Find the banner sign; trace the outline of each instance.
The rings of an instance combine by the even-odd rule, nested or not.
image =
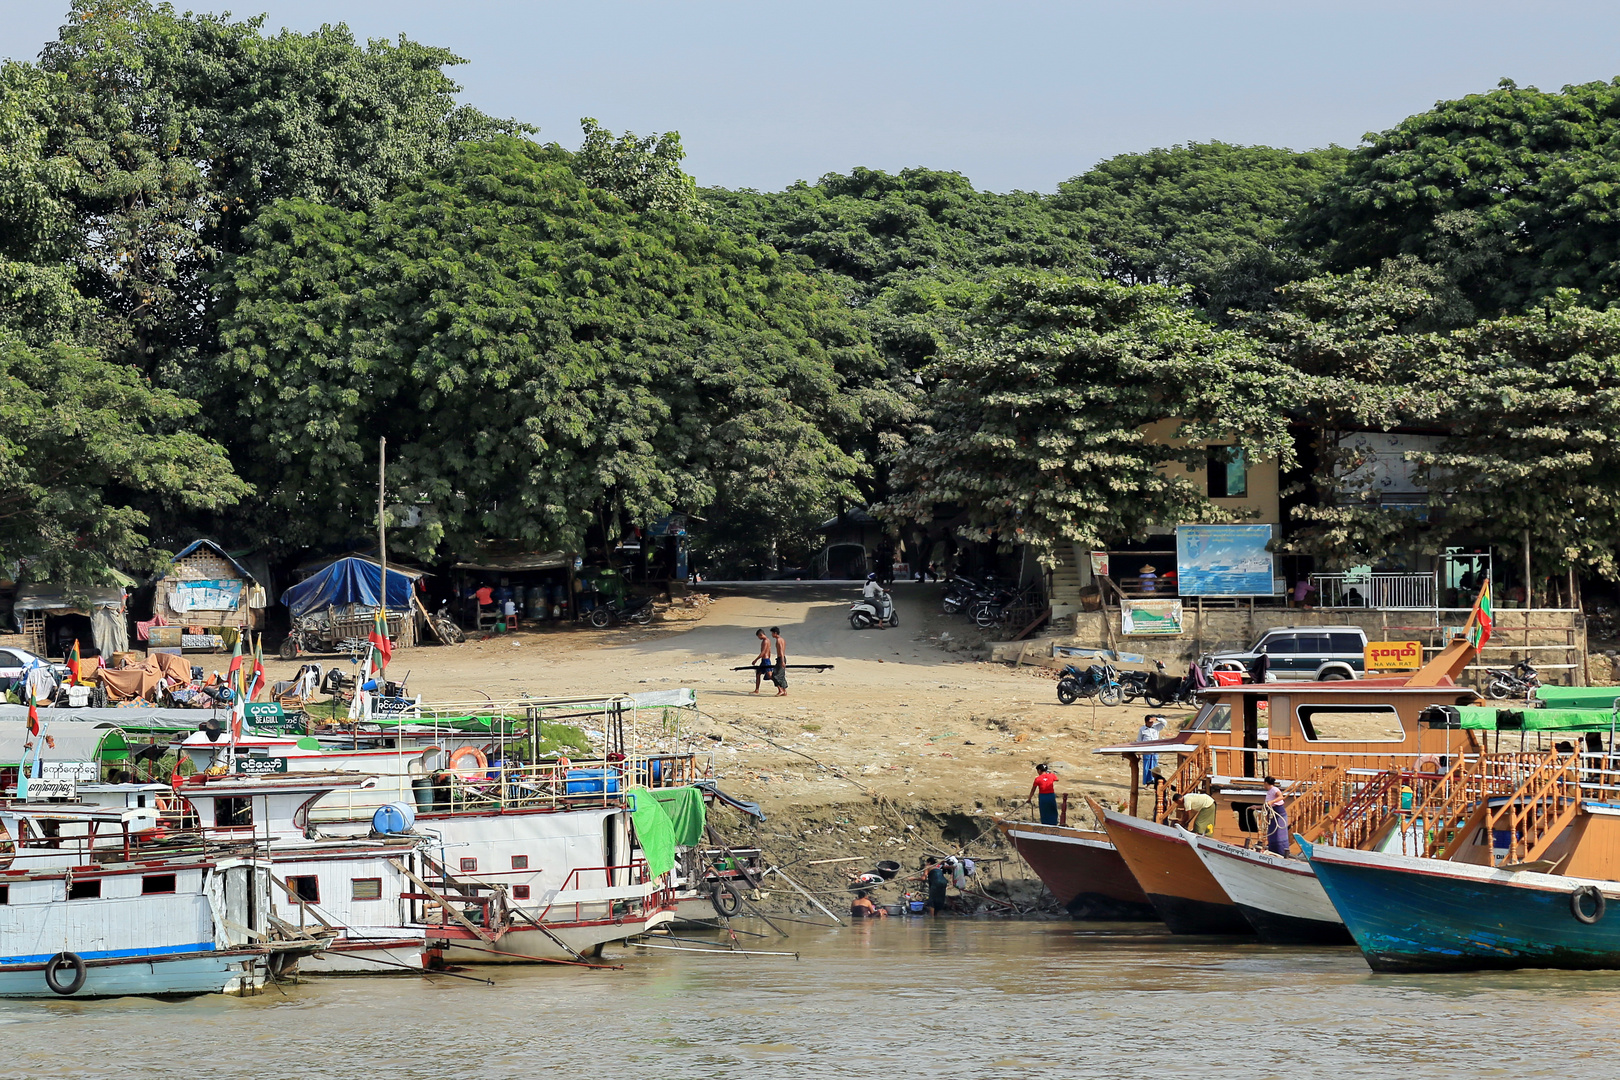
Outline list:
[[[1091,551],[1090,556],[1090,563],[1092,572],[1095,577],[1109,577],[1109,553],[1105,551]]]
[[[1403,641],[1399,642],[1368,642],[1364,648],[1364,663],[1366,671],[1417,670],[1423,665],[1423,651],[1420,641]]]
[[[279,702],[249,702],[244,705],[245,715],[247,719],[262,721],[281,721],[284,717],[284,708]]]
[[[285,773],[289,771],[288,759],[284,757],[262,757],[239,755],[235,759],[236,771],[241,774],[250,775],[262,775],[274,773]]]
[[[1271,596],[1275,586],[1273,557],[1268,548],[1272,535],[1272,525],[1181,525],[1176,527],[1178,590],[1182,596]]]
[[[1121,603],[1121,631],[1123,635],[1140,636],[1173,636],[1183,633],[1183,608],[1180,600],[1139,600],[1123,599]]]
[[[42,778],[50,780],[66,780],[83,783],[95,783],[99,777],[99,768],[96,762],[42,761],[41,766]]]
[[[57,779],[35,778],[26,778],[26,798],[30,801],[37,801],[49,799],[72,799],[76,797],[76,784],[73,778],[70,776]]]
[[[175,612],[235,610],[240,604],[243,582],[239,580],[198,580],[176,582],[168,600],[169,605]]]

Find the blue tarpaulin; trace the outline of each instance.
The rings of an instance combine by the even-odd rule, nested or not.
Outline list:
[[[381,588],[381,567],[371,561],[354,557],[346,557],[336,561],[306,580],[287,589],[280,597],[295,619],[310,612],[335,605],[359,604],[373,607],[377,606]],[[393,611],[411,607],[413,583],[420,574],[403,572],[389,568],[387,607]]]

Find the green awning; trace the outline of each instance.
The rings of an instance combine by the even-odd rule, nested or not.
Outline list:
[[[674,843],[679,846],[694,846],[702,841],[706,823],[706,812],[702,792],[693,786],[659,790],[654,793],[672,822]]]
[[[1543,686],[1536,690],[1535,695],[1547,708],[1564,709],[1612,709],[1616,699],[1620,694],[1620,687],[1581,687]]]
[[[1455,708],[1460,729],[1495,731],[1609,731],[1613,716],[1612,710],[1607,709],[1548,708],[1540,709],[1501,709],[1492,707],[1459,706]]]
[[[673,869],[675,862],[675,829],[669,815],[653,792],[643,787],[634,787],[629,790],[633,800],[632,819],[637,839],[645,857],[651,874],[655,877],[663,875]]]

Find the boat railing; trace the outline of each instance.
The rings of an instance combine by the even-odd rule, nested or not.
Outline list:
[[[1317,834],[1321,841],[1336,846],[1362,848],[1402,812],[1403,771],[1398,768],[1392,768],[1355,787],[1321,823]],[[1310,838],[1306,830],[1295,827],[1295,831]],[[1290,807],[1291,826],[1294,814]]]
[[[1336,764],[1324,764],[1316,767],[1306,778],[1290,786],[1288,804],[1290,829],[1312,840],[1328,818],[1347,798],[1347,781]]]
[[[1544,755],[1528,769],[1521,781],[1499,805],[1489,805],[1483,824],[1488,836],[1507,835],[1508,843],[1505,858],[1508,863],[1527,862],[1540,857],[1578,809],[1581,799],[1578,755],[1571,753],[1564,755]],[[1466,840],[1458,836],[1447,850],[1448,858]]]
[[[473,813],[525,809],[579,809],[622,805],[629,788],[638,786],[656,790],[690,786],[701,778],[695,754],[665,754],[618,760],[569,761],[534,764],[504,763],[484,768],[447,769],[411,780],[419,813]]]
[[[1155,800],[1153,820],[1162,823],[1169,821],[1176,811],[1174,800],[1182,794],[1200,790],[1215,771],[1214,747],[1202,745],[1185,755],[1167,783],[1155,784]]]
[[[1411,818],[1422,830],[1422,835],[1409,838],[1403,834],[1403,851],[1410,841],[1415,850],[1410,853],[1431,857],[1450,857],[1465,841],[1470,832],[1468,824],[1490,800],[1509,797],[1549,758],[1547,753],[1510,753],[1506,754],[1487,754],[1455,761],[1444,775],[1434,779],[1422,779],[1418,785],[1420,797],[1415,800]]]

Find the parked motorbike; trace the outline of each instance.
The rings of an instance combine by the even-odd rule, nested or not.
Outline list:
[[[1529,699],[1541,684],[1539,673],[1527,660],[1521,660],[1508,669],[1487,669],[1486,697],[1498,700],[1513,698]]]
[[[859,630],[874,626],[889,627],[898,626],[898,614],[891,595],[886,591],[880,590],[876,598],[870,599],[862,598],[851,605],[849,618],[852,629]]]
[[[1075,665],[1068,665],[1061,671],[1057,689],[1058,700],[1065,705],[1072,704],[1081,697],[1095,697],[1105,706],[1114,706],[1121,703],[1122,697],[1118,672],[1109,662],[1093,663],[1083,670]]]
[[[1119,672],[1122,701],[1126,704],[1133,703],[1137,698],[1146,696],[1152,673],[1144,670],[1128,670]]]
[[[432,618],[434,628],[441,641],[447,644],[457,644],[465,641],[465,632],[450,613],[450,600],[443,600]]]
[[[615,622],[633,622],[643,626],[651,622],[654,612],[653,600],[650,596],[621,602],[610,600],[605,601],[589,613],[588,620],[593,627],[604,628]]]
[[[952,615],[960,613],[966,609],[975,601],[985,597],[989,594],[983,584],[970,577],[959,575],[946,583],[942,593],[942,607],[945,614]]]
[[[1199,667],[1203,673],[1203,686],[1213,685],[1214,681],[1212,675],[1213,663],[1207,656],[1190,667],[1187,675],[1179,678],[1167,674],[1163,663],[1155,660],[1156,671],[1148,679],[1143,695],[1146,705],[1155,708],[1182,705],[1198,705],[1196,694],[1200,686],[1199,680],[1193,676],[1193,667]]]

